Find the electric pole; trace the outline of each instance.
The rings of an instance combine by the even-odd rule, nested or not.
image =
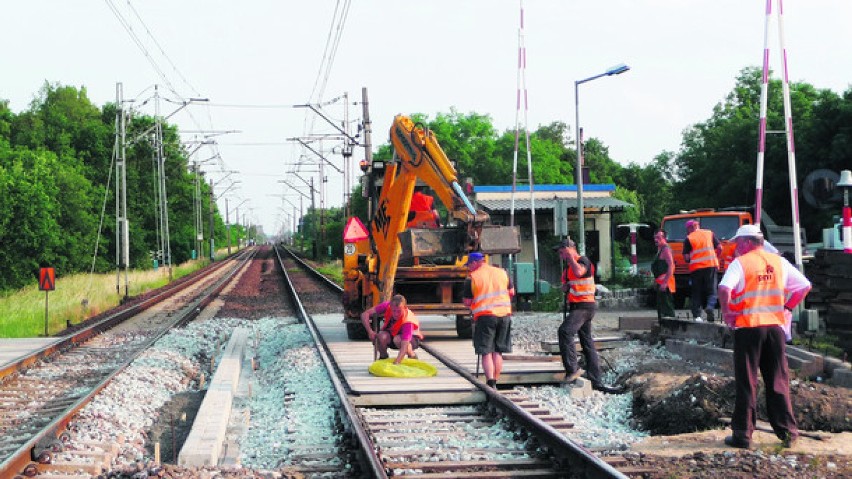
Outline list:
[[[124,269],[124,284],[125,288],[124,297],[128,296],[129,292],[128,279],[129,251],[129,231],[127,219],[126,174],[126,118],[124,109],[123,90],[122,82],[116,84],[116,103],[117,107],[116,120],[116,146],[115,150],[116,160],[116,264],[117,268],[116,285],[116,293],[121,295],[120,286],[121,269]]]

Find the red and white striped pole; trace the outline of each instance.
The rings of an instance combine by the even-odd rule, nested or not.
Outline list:
[[[637,234],[638,228],[643,227],[648,227],[648,224],[636,223],[631,223],[627,224],[622,224],[617,227],[625,227],[629,228],[630,233],[631,249],[631,256],[630,260],[631,266],[631,273],[634,275],[638,275],[638,267],[637,244]]]
[[[783,0],[778,0],[778,29],[781,58],[783,69],[783,99],[785,115],[785,128],[787,143],[789,179],[794,240],[794,249],[796,265],[800,271],[803,271],[801,231],[801,224],[799,215],[798,192],[796,168],[795,151],[789,83],[788,61],[784,38],[783,7]]]
[[[801,232],[799,213],[794,139],[791,108],[787,55],[784,39],[783,16],[783,0],[778,0],[777,14],[778,20],[779,49],[783,71],[782,85],[783,89],[783,100],[785,116],[785,132],[787,147],[788,168],[791,203],[795,261],[798,268],[803,270],[802,255]],[[762,209],[763,175],[767,128],[767,114],[769,71],[769,58],[768,35],[771,21],[772,5],[773,0],[766,0],[762,82],[761,87],[758,156],[757,160],[755,222],[760,223]]]
[[[843,191],[844,203],[842,214],[843,215],[842,232],[844,252],[848,254],[852,254],[852,208],[850,208],[849,196],[849,192],[852,187],[852,171],[848,170],[843,170],[840,175],[840,179],[836,186],[842,188]]]
[[[766,0],[765,15],[764,47],[763,52],[763,64],[760,103],[759,126],[759,140],[757,160],[756,185],[755,200],[755,223],[759,225],[761,220],[762,204],[763,176],[766,139],[767,108],[768,98],[769,66],[769,57],[768,36],[771,16],[772,4],[772,0]]]

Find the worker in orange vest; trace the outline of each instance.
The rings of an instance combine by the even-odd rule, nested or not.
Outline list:
[[[440,228],[440,216],[438,212],[434,207],[434,198],[424,192],[422,187],[416,187],[411,200],[408,217],[407,228]]]
[[[476,354],[481,356],[487,385],[495,388],[503,367],[503,353],[510,353],[512,349],[511,326],[511,299],[516,293],[506,270],[486,263],[483,253],[471,252],[468,256],[467,264],[471,276],[464,285],[463,302],[471,311],[474,323],[473,343]]]
[[[573,240],[566,238],[553,248],[566,263],[562,278],[562,290],[565,294],[563,312],[563,321],[558,330],[558,341],[562,362],[566,372],[563,384],[570,385],[586,372],[578,366],[575,336],[579,338],[588,371],[587,375],[592,385],[593,389],[611,394],[623,393],[621,389],[603,385],[598,353],[595,347],[592,335],[592,322],[597,308],[595,299],[594,266],[588,258],[579,254]]]
[[[693,318],[699,322],[703,320],[701,316],[702,310],[706,310],[706,317],[709,322],[714,322],[714,310],[717,300],[717,286],[719,261],[718,257],[722,255],[721,244],[711,230],[701,229],[698,220],[688,220],[686,224],[687,238],[683,245],[683,252],[684,260],[689,264],[691,291],[690,304]]]
[[[658,248],[657,254],[651,265],[651,271],[655,277],[656,289],[656,304],[658,316],[658,320],[665,318],[675,318],[676,315],[674,307],[673,294],[676,290],[674,271],[674,262],[672,250],[667,241],[667,234],[664,229],[659,229],[654,236],[655,243]]]
[[[407,301],[403,295],[397,294],[392,297],[390,301],[386,301],[364,311],[361,315],[361,319],[369,338],[373,342],[379,353],[379,359],[388,359],[388,348],[398,349],[399,352],[393,364],[400,364],[406,356],[413,359],[417,357],[413,350],[418,348],[424,336],[420,330],[419,321],[414,313],[407,308]],[[375,314],[383,316],[383,323],[378,332],[373,330],[370,319]]]
[[[757,417],[756,400],[758,383],[757,372],[761,372],[766,393],[766,409],[770,425],[784,447],[791,447],[800,436],[790,400],[789,377],[784,330],[785,315],[803,300],[811,288],[811,284],[801,272],[783,257],[763,250],[764,239],[758,225],[744,225],[738,229],[734,237],[738,256],[729,266],[719,285],[719,297],[723,319],[728,326],[734,329],[734,366],[736,398],[731,423],[732,435],[725,438],[725,445],[738,448],[749,448]]]

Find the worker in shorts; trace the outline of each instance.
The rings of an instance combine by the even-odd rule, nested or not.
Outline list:
[[[511,329],[511,299],[516,292],[505,270],[487,263],[482,253],[473,252],[468,255],[467,265],[470,272],[470,277],[465,284],[463,299],[465,305],[471,309],[474,323],[473,343],[476,354],[481,356],[487,385],[495,387],[502,371],[503,361],[502,354],[512,352]]]

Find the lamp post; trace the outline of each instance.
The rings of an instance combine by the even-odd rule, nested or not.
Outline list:
[[[627,71],[631,68],[625,64],[621,64],[610,68],[604,72],[584,79],[575,81],[575,120],[576,166],[575,179],[577,187],[578,229],[578,236],[577,241],[579,255],[585,255],[585,226],[583,194],[582,155],[582,136],[579,121],[579,85],[605,76],[617,75]]]

